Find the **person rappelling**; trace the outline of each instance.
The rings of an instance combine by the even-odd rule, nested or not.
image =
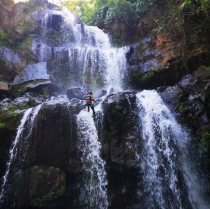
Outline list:
[[[93,117],[95,117],[95,112],[93,104],[94,101],[96,103],[92,95],[92,93],[93,92],[89,91],[86,97],[86,105],[88,108],[88,113],[90,111],[90,107],[92,109],[93,113]]]

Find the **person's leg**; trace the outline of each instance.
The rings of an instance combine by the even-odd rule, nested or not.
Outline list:
[[[91,105],[87,104],[88,109],[88,113],[90,110],[90,106]]]
[[[94,117],[95,116],[95,112],[94,107],[95,106],[91,105],[91,108],[93,112]]]

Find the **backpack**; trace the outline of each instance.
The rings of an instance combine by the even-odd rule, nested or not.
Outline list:
[[[92,96],[87,95],[86,99],[86,103],[91,104],[92,102]]]

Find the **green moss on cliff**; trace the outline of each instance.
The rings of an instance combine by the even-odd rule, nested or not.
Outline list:
[[[12,95],[15,97],[17,97],[22,96],[25,92],[27,84],[18,84],[20,85],[15,85],[11,86]]]
[[[147,72],[143,74],[141,74],[139,69],[132,69],[131,72],[131,78],[133,87],[147,88],[148,87],[152,88],[159,85],[164,85],[164,76],[167,76],[167,73],[169,65],[168,65],[164,68],[157,68],[154,70]]]
[[[22,114],[14,111],[6,111],[1,109],[0,112],[0,128],[5,128],[13,130],[16,130],[19,123],[20,117],[21,115]]]
[[[1,28],[0,29],[0,45],[6,45],[4,46],[11,45],[13,41],[11,35],[9,35],[6,31]]]

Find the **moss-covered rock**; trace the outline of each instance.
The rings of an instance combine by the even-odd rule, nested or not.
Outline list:
[[[64,172],[56,168],[48,166],[38,166],[34,166],[21,172],[21,174],[16,177],[14,185],[14,193],[16,198],[18,202],[18,208],[30,207],[37,208],[62,208],[64,203],[62,198],[65,194],[66,177]]]

